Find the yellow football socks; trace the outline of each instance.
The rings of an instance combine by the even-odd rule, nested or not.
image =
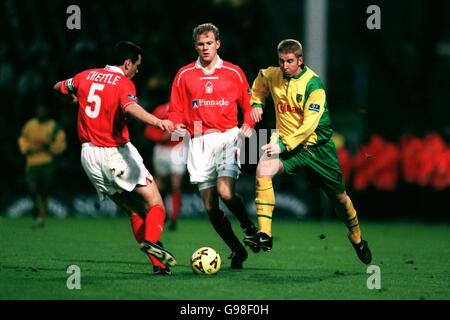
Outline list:
[[[338,215],[344,222],[348,229],[348,237],[353,243],[357,244],[361,242],[361,232],[357,215],[351,200],[347,195],[347,199],[345,203],[340,203],[338,202],[335,206]]]
[[[256,178],[256,197],[255,201],[256,205],[256,209],[259,231],[263,232],[272,237],[271,224],[272,226],[272,216],[275,203],[275,196],[271,178]]]

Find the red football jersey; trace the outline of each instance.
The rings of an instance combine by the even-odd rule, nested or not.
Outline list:
[[[251,110],[250,99],[251,94],[249,85],[245,75],[241,69],[237,66],[219,59],[215,67],[210,73],[203,68],[198,60],[180,69],[177,74],[173,82],[172,86],[168,119],[175,124],[184,123],[187,127],[190,134],[193,135],[195,126],[196,134],[200,133],[198,127],[203,134],[206,130],[217,129],[223,132],[238,125],[238,105],[243,109],[244,115],[244,122],[253,128],[255,124],[250,115]]]
[[[136,91],[134,83],[124,75],[123,71],[119,68],[114,66],[107,66],[107,67],[83,71],[72,78],[63,81],[60,89],[62,93],[68,94],[72,93],[76,95],[78,99],[79,108],[78,115],[78,133],[81,143],[89,142],[96,146],[107,147],[113,147],[122,145],[129,142],[129,134],[124,110],[130,103],[137,103]]]
[[[171,141],[171,134],[166,131],[162,131],[160,128],[148,125],[144,128],[144,137],[156,143],[161,144],[168,147],[173,147],[181,142],[183,140],[175,141]],[[169,103],[165,103],[156,107],[152,114],[156,117],[160,119],[167,119],[168,112],[169,108]]]

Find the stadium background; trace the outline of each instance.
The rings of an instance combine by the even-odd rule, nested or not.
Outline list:
[[[19,215],[26,213],[30,206],[23,177],[24,160],[17,146],[17,139],[24,123],[34,114],[37,101],[42,101],[51,107],[52,114],[64,127],[68,140],[68,149],[58,160],[59,174],[54,189],[51,210],[60,215],[77,213],[83,215],[119,214],[111,204],[98,204],[93,188],[82,170],[79,159],[80,146],[76,133],[76,108],[52,92],[51,87],[56,81],[70,76],[86,68],[103,66],[110,47],[119,40],[131,40],[145,49],[143,65],[135,81],[141,104],[149,110],[168,99],[171,81],[178,69],[196,58],[192,45],[192,29],[200,23],[212,22],[220,28],[222,44],[219,54],[223,58],[241,66],[251,83],[260,68],[276,64],[275,46],[283,38],[298,38],[307,50],[309,43],[305,41],[306,1],[233,0],[195,1],[134,1],[130,3],[115,1],[57,1],[5,0],[1,2],[0,93],[3,103],[0,125],[2,140],[2,169],[0,189],[0,210],[2,214]],[[450,135],[450,111],[448,107],[450,80],[450,1],[360,1],[340,0],[327,2],[326,69],[322,75],[326,82],[329,106],[335,130],[344,138],[349,155],[355,159],[362,154],[357,152],[376,135],[399,147],[402,137],[409,134],[424,140],[431,132],[444,144],[448,160]],[[361,216],[368,219],[403,218],[426,220],[448,220],[448,209],[450,160],[440,162],[439,173],[446,182],[437,187],[432,182],[433,167],[421,181],[410,179],[402,174],[403,163],[398,159],[390,162],[390,170],[395,172],[387,187],[368,182],[355,184],[356,170],[349,170],[348,189]],[[301,177],[281,177],[276,180],[279,192],[279,214],[334,218],[328,205],[317,189],[311,189]],[[130,125],[130,135],[151,169],[152,144],[142,137],[143,126],[133,121]],[[254,165],[243,165],[243,174],[237,186],[250,207],[254,196]],[[203,214],[194,189],[185,178],[184,189],[186,198],[184,210]],[[366,27],[367,7],[374,4],[381,8],[381,30],[370,30]],[[67,30],[67,6],[77,4],[81,10],[81,30]],[[383,148],[378,155],[364,151],[363,168],[373,168],[385,152]],[[259,128],[274,127],[273,115],[268,114]],[[430,150],[420,165],[434,162],[436,155]],[[425,140],[414,156],[427,150],[429,140]],[[306,65],[310,59],[305,55]]]

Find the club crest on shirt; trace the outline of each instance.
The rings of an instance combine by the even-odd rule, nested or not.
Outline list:
[[[302,94],[298,94],[297,93],[296,98],[297,103],[301,103],[303,96]]]
[[[128,94],[128,98],[133,100],[138,101],[138,100],[137,96],[130,94]]]
[[[213,88],[214,88],[213,84],[209,81],[205,84],[205,93],[209,94],[213,93]]]
[[[309,106],[309,110],[316,111],[314,112],[319,112],[320,110],[320,105],[316,104],[312,104]]]
[[[199,107],[199,105],[198,100],[193,100],[192,102],[192,106],[194,109]]]

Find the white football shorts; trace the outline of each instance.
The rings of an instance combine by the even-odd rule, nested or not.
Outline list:
[[[192,184],[198,184],[198,189],[201,190],[216,186],[217,177],[226,176],[238,179],[240,172],[240,149],[242,142],[242,138],[240,134],[239,128],[235,127],[224,132],[213,132],[195,136],[190,140],[189,147],[188,162],[187,166],[190,176],[190,180]]]
[[[187,156],[187,149],[183,142],[182,142],[172,147],[156,144],[153,150],[153,161],[154,173],[158,176],[164,177],[174,173],[182,175],[186,172]]]
[[[144,165],[143,160],[138,151],[129,141],[124,145],[117,147],[99,147],[89,143],[83,143],[81,153],[81,163],[88,177],[96,189],[99,196],[100,200],[104,200],[107,195],[112,195],[116,193],[120,193],[124,190],[131,192],[138,185],[146,186],[148,179],[153,182],[153,177]]]

